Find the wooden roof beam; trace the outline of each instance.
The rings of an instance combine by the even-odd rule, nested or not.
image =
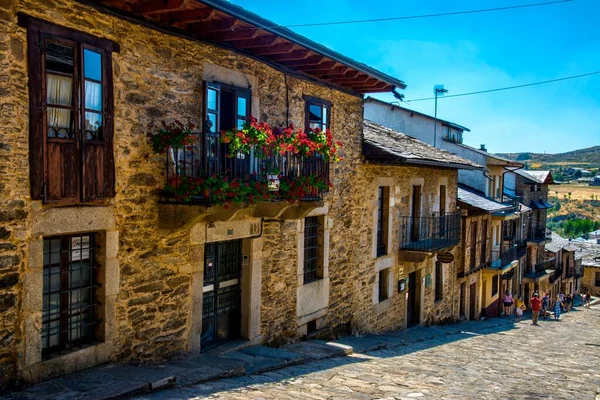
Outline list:
[[[147,15],[165,13],[181,9],[185,2],[185,0],[150,0],[142,3],[138,2],[133,4],[132,12]]]
[[[310,56],[305,59],[301,60],[283,61],[281,63],[287,66],[302,69],[303,66],[311,66],[318,65],[327,60],[324,56],[320,55],[313,55],[315,56]]]
[[[329,71],[324,71],[316,72],[312,73],[313,75],[323,79],[336,79],[351,78],[355,78],[361,74],[361,72],[360,71],[352,70],[343,73],[339,73],[331,72],[334,70],[327,70]]]
[[[245,40],[241,41],[237,41],[233,43],[237,48],[242,49],[249,49],[260,48],[268,46],[274,45],[279,38],[278,36],[272,35],[266,35],[262,36],[259,36],[252,39]]]
[[[273,61],[278,61],[276,62],[282,61],[303,60],[309,57],[312,52],[304,48],[299,50],[295,50],[287,53],[271,55],[268,58]]]
[[[253,55],[262,56],[280,54],[284,54],[289,52],[293,50],[296,45],[293,43],[282,43],[269,46],[259,47],[252,51]]]
[[[210,33],[222,31],[228,31],[233,30],[235,26],[240,20],[233,18],[227,18],[220,20],[212,20],[208,22],[193,23],[188,25],[190,30],[191,31],[201,35],[205,35]]]
[[[361,84],[367,84],[376,83],[380,81],[376,78],[372,78],[367,75],[359,75],[359,76],[352,78],[333,78],[331,79],[323,78],[329,80],[338,84],[350,84],[354,83]]]
[[[209,33],[205,35],[212,40],[224,42],[230,42],[251,39],[257,36],[259,32],[256,30],[244,30],[240,31],[235,31],[223,32]]]
[[[313,73],[320,72],[330,71],[338,67],[336,67],[339,63],[335,61],[325,61],[318,65],[308,66],[307,67],[302,69],[304,71],[303,72],[311,74]]]
[[[382,92],[391,90],[391,86],[386,83],[382,81],[377,81],[379,82],[371,85],[347,85],[349,86],[354,90],[365,93],[372,92]]]
[[[215,10],[211,8],[204,8],[200,9],[188,10],[166,13],[168,14],[160,14],[160,22],[182,28],[191,23],[195,23],[208,21],[215,14]]]

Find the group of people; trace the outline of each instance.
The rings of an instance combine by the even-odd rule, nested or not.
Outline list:
[[[537,292],[534,293],[529,302],[531,307],[532,315],[532,325],[538,325],[538,321],[541,313],[543,319],[548,319],[551,314],[550,309],[554,316],[554,320],[559,320],[562,312],[567,312],[571,311],[575,298],[572,294],[565,295],[562,291],[553,300],[547,292],[541,298]],[[515,297],[507,290],[502,298],[505,310],[505,316],[510,315],[512,306],[515,305],[515,312],[518,322],[522,317],[523,313],[526,309],[526,305],[520,295]],[[588,308],[590,307],[591,295],[589,291],[581,295],[582,305]]]

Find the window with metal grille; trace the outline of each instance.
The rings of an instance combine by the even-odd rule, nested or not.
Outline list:
[[[306,284],[322,278],[322,251],[319,238],[320,228],[320,224],[319,217],[305,217],[304,238],[304,284]]]
[[[491,296],[496,296],[494,295],[498,294],[499,288],[499,275],[497,275],[492,278],[491,292]]]
[[[381,302],[389,298],[389,278],[390,268],[387,268],[379,271],[379,279],[378,286],[379,284],[378,291],[379,289],[378,297],[378,301]]]
[[[436,261],[435,266],[435,301],[439,301],[443,299],[443,265],[440,261]]]
[[[389,187],[382,187],[384,186],[378,188],[378,199],[377,222],[377,230],[376,234],[377,246],[377,257],[387,254],[387,245],[388,237],[387,233],[388,229],[389,200]]]
[[[595,285],[596,287],[600,287],[600,272],[596,272],[595,275]]]
[[[100,266],[96,263],[96,235],[92,233],[44,238],[43,259],[43,303],[42,326],[42,353],[45,357],[64,351],[69,351],[77,347],[92,343],[96,340],[96,327],[98,323],[96,308],[98,304],[96,300],[96,290],[98,286],[98,274]]]

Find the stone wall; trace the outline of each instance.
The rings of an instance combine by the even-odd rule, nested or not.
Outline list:
[[[593,296],[600,296],[600,286],[596,286],[596,273],[600,272],[600,268],[591,267],[587,266],[583,266],[583,276],[580,280],[580,286],[579,293],[585,293],[589,290]]]
[[[7,73],[0,77],[0,114],[4,122],[0,128],[0,249],[0,369],[5,383],[21,375],[32,381],[82,368],[81,360],[69,359],[62,369],[53,371],[37,359],[24,357],[26,347],[32,353],[39,349],[39,341],[26,343],[25,338],[34,338],[41,331],[40,310],[28,310],[20,306],[24,297],[41,289],[41,275],[32,274],[37,280],[24,279],[30,247],[47,233],[42,231],[37,238],[32,236],[32,221],[53,208],[30,199],[28,157],[28,114],[29,104],[27,86],[26,29],[17,26],[16,13],[22,12],[38,18],[115,41],[120,45],[120,52],[113,54],[115,118],[116,197],[106,207],[113,216],[118,239],[116,244],[118,287],[110,328],[115,335],[102,357],[91,361],[125,360],[152,361],[198,347],[190,341],[190,333],[198,323],[190,310],[198,307],[192,300],[192,292],[200,289],[203,257],[198,245],[191,247],[189,228],[174,230],[159,228],[158,194],[164,183],[164,158],[153,154],[145,137],[148,124],[164,119],[179,119],[199,124],[201,117],[202,82],[206,63],[245,74],[253,85],[253,110],[258,110],[258,117],[274,125],[283,124],[288,110],[290,122],[302,126],[304,121],[304,94],[332,101],[332,130],[344,143],[344,161],[332,167],[332,181],[335,186],[325,198],[333,222],[330,245],[330,303],[325,324],[332,329],[345,329],[354,319],[351,302],[355,268],[363,258],[355,244],[363,240],[361,197],[356,195],[355,176],[360,164],[362,117],[362,99],[284,74],[257,61],[226,50],[152,30],[144,26],[122,20],[71,0],[0,0],[0,65]],[[267,343],[276,343],[278,337],[295,336],[296,265],[288,260],[297,253],[295,221],[265,221],[265,262],[263,266],[264,293],[261,322]],[[62,212],[76,214],[80,208],[64,207]],[[286,89],[289,95],[289,111],[286,107]],[[73,227],[67,223],[62,229],[68,231]]]

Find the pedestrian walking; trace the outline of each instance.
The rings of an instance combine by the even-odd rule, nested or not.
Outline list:
[[[566,312],[567,312],[571,311],[573,300],[571,294],[568,294],[565,298],[565,304]]]
[[[557,295],[553,305],[554,317],[555,320],[559,320],[560,319],[561,309],[565,308],[564,307],[563,304],[560,299],[560,297],[561,296]]]
[[[586,306],[589,310],[591,303],[591,292],[588,290],[586,294],[586,299],[585,297],[586,305]]]
[[[512,294],[507,290],[506,290],[503,297],[503,301],[505,310],[505,316],[509,316],[511,313],[511,309],[514,300]]]
[[[523,312],[526,308],[526,307],[520,295],[515,299],[515,303],[516,321],[520,321],[522,317],[523,313]]]
[[[561,290],[559,293],[559,296],[561,304],[561,310],[564,311],[565,311],[565,306],[564,308],[565,300],[565,296],[563,292]]]
[[[542,303],[537,292],[535,292],[530,300],[530,304],[532,312],[532,325],[538,325],[539,315],[541,309]]]
[[[542,315],[543,319],[547,319],[547,315],[550,303],[550,298],[548,292],[545,292],[541,302],[542,304]]]

